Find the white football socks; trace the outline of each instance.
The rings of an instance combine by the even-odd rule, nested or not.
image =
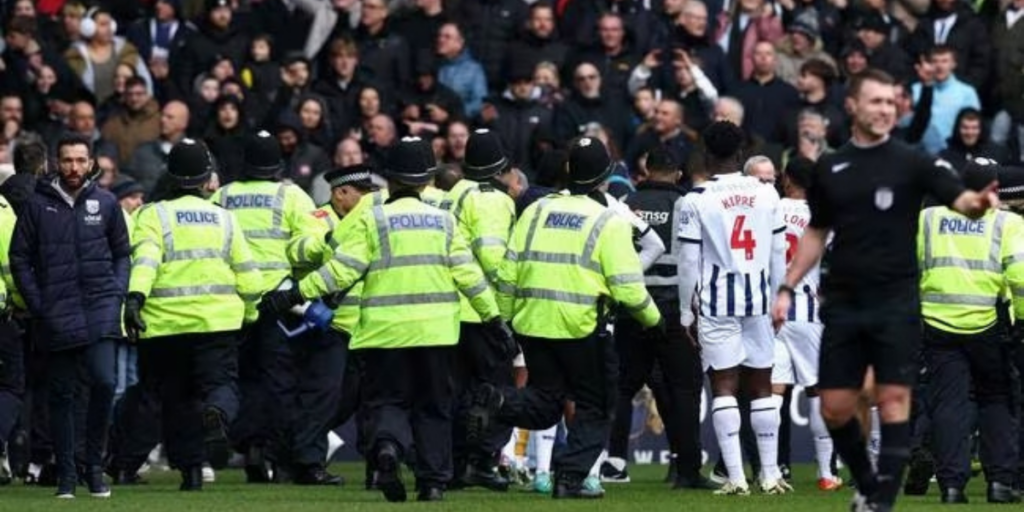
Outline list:
[[[533,432],[532,436],[535,440],[536,473],[550,473],[553,452],[557,428],[557,424],[547,429]]]
[[[746,479],[743,468],[740,438],[741,416],[736,398],[731,396],[723,396],[712,399],[712,415],[713,425],[723,461],[726,467],[730,482],[739,485],[746,486]]]
[[[781,472],[778,466],[778,433],[781,420],[778,406],[774,397],[751,400],[751,409],[750,418],[751,426],[756,438],[761,464],[761,480],[778,480],[782,478]]]
[[[814,441],[815,453],[818,466],[818,478],[834,478],[831,467],[831,461],[834,449],[833,442],[823,418],[821,414],[821,401],[820,397],[808,397],[809,407],[809,420],[810,428]]]

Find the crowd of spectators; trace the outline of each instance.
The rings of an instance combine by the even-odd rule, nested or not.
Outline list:
[[[104,185],[125,174],[157,196],[171,145],[185,136],[204,139],[218,161],[221,184],[240,178],[244,135],[265,129],[277,137],[286,159],[285,177],[304,187],[321,204],[330,194],[321,174],[333,168],[368,161],[377,164],[402,135],[429,137],[440,162],[459,164],[471,129],[487,127],[498,131],[511,158],[533,184],[556,186],[558,167],[548,155],[584,132],[607,142],[623,179],[642,175],[644,155],[659,144],[668,148],[690,173],[701,171],[700,130],[714,119],[732,120],[746,130],[748,153],[768,156],[780,168],[797,155],[813,159],[845,143],[848,131],[843,88],[850,78],[870,67],[884,70],[901,81],[897,102],[900,136],[959,167],[969,158],[982,155],[1008,165],[1024,160],[1024,0],[619,0],[279,0],[3,0],[3,46],[0,79],[0,164],[9,163],[15,145],[38,138],[52,146],[66,133],[82,134],[93,142]]]

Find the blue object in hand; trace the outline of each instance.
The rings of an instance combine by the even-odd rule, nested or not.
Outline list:
[[[333,320],[334,315],[334,311],[320,300],[316,300],[309,303],[302,316],[302,321],[300,325],[294,329],[289,329],[282,320],[278,320],[278,325],[288,338],[293,338],[301,335],[311,329],[317,329],[325,331],[329,328]]]

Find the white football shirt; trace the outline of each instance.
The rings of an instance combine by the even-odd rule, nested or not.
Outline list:
[[[788,316],[788,321],[819,322],[818,311],[819,307],[818,294],[820,283],[820,264],[816,264],[796,287]],[[799,241],[810,221],[811,214],[806,199],[797,199],[783,198],[780,202],[780,208],[785,226],[785,233],[787,246],[786,253],[786,259],[787,269],[796,254]]]

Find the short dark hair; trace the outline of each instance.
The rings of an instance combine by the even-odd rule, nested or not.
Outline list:
[[[148,86],[145,80],[138,76],[134,76],[127,79],[125,83],[125,90],[129,89],[133,87],[140,86],[148,90]]]
[[[812,175],[816,164],[812,161],[804,157],[798,157],[789,161],[785,170],[785,176],[789,182],[798,187],[805,190],[809,188]]]
[[[58,158],[63,148],[68,147],[81,145],[86,147],[90,158],[92,157],[92,145],[85,137],[74,134],[67,134],[60,139],[57,145],[56,151]]]
[[[724,121],[716,121],[705,128],[702,134],[707,155],[711,159],[717,162],[723,162],[733,159],[737,159],[741,152],[745,139],[745,135],[741,128],[730,122]]]
[[[45,174],[47,162],[47,148],[42,142],[36,141],[29,141],[16,144],[13,154],[13,164],[16,174]]]
[[[937,44],[930,49],[928,53],[929,58],[939,55],[947,54],[952,55],[955,59],[957,55],[954,48],[946,44]]]
[[[809,74],[817,77],[823,81],[826,87],[830,86],[838,76],[833,66],[821,59],[812,58],[803,63],[800,68],[799,73],[803,75]]]
[[[849,98],[857,98],[862,90],[864,84],[868,82],[873,82],[885,85],[895,86],[897,82],[889,73],[875,68],[870,68],[853,77],[848,87],[846,96]]]
[[[26,16],[15,16],[8,21],[6,25],[6,33],[16,33],[31,37],[35,35],[37,30],[36,19]]]

